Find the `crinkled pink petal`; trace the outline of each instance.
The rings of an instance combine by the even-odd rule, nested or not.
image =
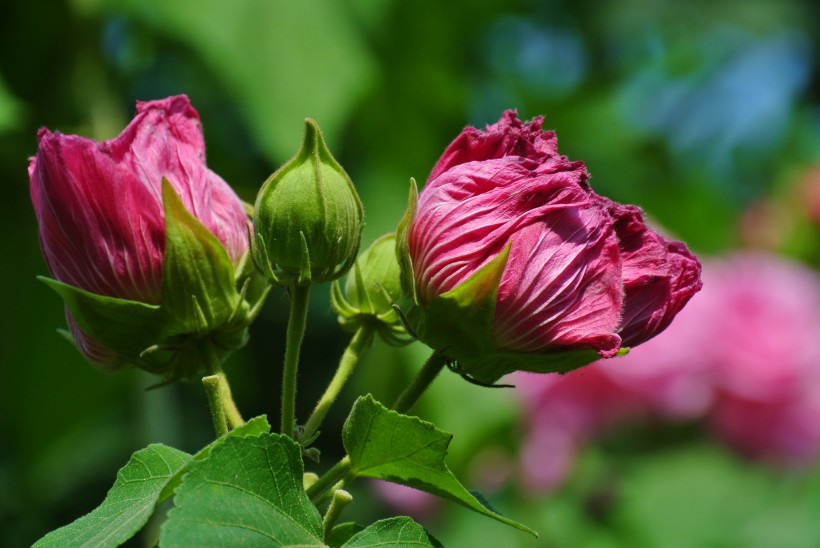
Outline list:
[[[646,226],[642,212],[638,207],[618,204],[604,197],[596,196],[595,200],[608,210],[614,221],[614,229],[618,237],[623,267],[622,273],[625,295],[621,335],[626,347],[636,346],[650,339],[665,329],[689,300],[702,286],[700,279],[701,265],[682,243],[670,242]]]
[[[578,185],[579,175],[570,173],[559,176],[537,176],[531,170],[536,166],[525,159],[510,157],[491,162],[473,163],[457,166],[427,185],[419,198],[418,211],[408,241],[421,302],[429,302],[436,296],[452,289],[467,279],[503,250],[515,232],[537,221],[551,211],[584,206],[587,202],[586,195]]]
[[[498,123],[488,126],[482,131],[469,126],[447,147],[430,174],[427,181],[433,181],[442,173],[458,165],[473,161],[483,161],[511,156],[515,156],[556,162],[566,159],[558,155],[556,138],[554,132],[540,130],[544,118],[538,117],[526,123],[518,119],[514,110],[506,110]]]
[[[587,174],[581,164],[559,160],[549,170],[529,159],[510,156],[492,161],[468,163],[456,166],[429,182],[419,200],[417,215],[409,237],[409,245],[421,301],[427,302],[465,281],[512,242],[509,259],[499,289],[494,331],[499,347],[521,351],[542,351],[548,348],[594,348],[608,357],[617,351],[621,342],[615,331],[619,322],[622,297],[617,241],[605,211],[590,203],[584,183]]]
[[[612,356],[620,346],[620,337],[614,333],[620,321],[622,295],[617,241],[598,210],[592,209],[558,211],[540,223],[525,228],[513,236],[510,254],[499,288],[493,327],[495,340],[499,347],[515,351],[536,352],[565,348],[594,348],[606,357]]]

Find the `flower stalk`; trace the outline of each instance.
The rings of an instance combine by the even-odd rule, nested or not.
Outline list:
[[[213,423],[217,438],[226,434],[228,429],[224,407],[222,399],[222,391],[220,379],[217,375],[209,375],[202,378],[202,382],[207,395]]]
[[[375,331],[370,325],[363,325],[356,332],[342,355],[338,368],[323,394],[318,401],[312,413],[305,424],[301,436],[301,440],[310,440],[318,430],[323,420],[358,364],[363,352],[371,344]]]
[[[220,392],[220,400],[223,412],[231,429],[236,428],[246,423],[243,418],[233,398],[231,389],[226,375],[222,367],[221,361],[212,343],[207,343],[206,349],[208,360],[207,366],[213,376],[217,378]]]
[[[294,285],[291,290],[292,301],[288,323],[282,383],[281,404],[281,433],[295,439],[295,426],[296,422],[295,413],[298,369],[300,349],[304,336],[306,325],[310,286]]]
[[[411,383],[399,396],[395,402],[392,409],[400,413],[406,413],[410,411],[422,395],[432,383],[448,362],[449,359],[442,352],[433,352]]]

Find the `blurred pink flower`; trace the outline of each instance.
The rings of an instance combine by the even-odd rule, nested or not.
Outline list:
[[[729,257],[704,262],[704,287],[663,335],[631,351],[627,356],[603,361],[566,375],[517,375],[513,380],[519,387],[527,433],[521,456],[523,483],[530,488],[548,490],[560,484],[571,469],[577,447],[605,429],[651,413],[667,420],[693,419],[707,417],[715,432],[728,444],[747,455],[782,463],[807,463],[820,458],[820,275],[806,267],[767,254],[739,253]]]
[[[716,373],[716,384],[726,394],[761,401],[779,401],[796,393],[806,380],[820,372],[820,279],[815,272],[805,267],[764,254],[738,254],[725,260],[711,262],[706,278],[711,287],[706,295],[715,302],[712,311],[717,317],[711,317],[710,344],[704,351]]]
[[[577,450],[592,437],[604,429],[643,412],[641,404],[626,397],[603,371],[599,364],[594,364],[561,376],[556,374],[542,375],[527,373],[518,373],[510,379],[520,388],[524,410],[524,425],[527,432],[521,451],[521,466],[522,486],[529,491],[549,491],[560,485],[572,468]]]
[[[433,495],[413,488],[386,481],[372,480],[370,485],[376,496],[397,511],[417,519],[424,519],[429,517],[436,511],[439,506],[440,499]]]
[[[718,397],[712,417],[715,431],[732,445],[750,456],[788,463],[806,463],[820,458],[820,275],[806,267],[762,254],[744,254],[711,265],[708,281],[716,287],[709,294],[720,299],[720,306],[728,312],[714,326],[714,342],[709,354],[714,370]]]

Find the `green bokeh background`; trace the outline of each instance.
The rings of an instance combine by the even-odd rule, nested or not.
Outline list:
[[[620,201],[640,204],[651,217],[703,254],[721,254],[746,243],[737,227],[745,209],[764,198],[788,204],[789,230],[776,243],[777,251],[813,265],[820,265],[820,240],[789,195],[802,173],[820,159],[820,6],[812,0],[563,0],[486,0],[443,2],[428,0],[120,0],[29,1],[0,5],[0,171],[5,194],[0,203],[3,297],[0,349],[0,546],[23,546],[98,505],[129,453],[157,441],[193,452],[213,436],[202,387],[191,383],[145,391],[157,380],[137,371],[111,376],[96,372],[54,331],[64,325],[61,302],[34,277],[45,273],[28,196],[26,158],[35,152],[38,126],[101,139],[114,137],[133,115],[134,102],[186,92],[202,117],[210,165],[250,203],[263,180],[297,149],[305,116],[317,119],[333,152],[355,181],[366,209],[365,244],[393,229],[403,211],[410,176],[423,182],[439,154],[464,125],[493,123],[505,108],[517,108],[522,119],[545,114],[545,126],[558,130],[562,153],[586,163],[597,191]],[[585,451],[567,485],[551,495],[525,496],[513,482],[492,495],[500,511],[541,531],[538,541],[446,503],[423,523],[448,546],[820,546],[820,475],[815,471],[781,471],[741,460],[709,439],[696,424],[673,429],[637,429],[616,433]],[[451,467],[470,485],[473,457],[489,446],[513,456],[520,431],[514,397],[509,391],[480,389],[448,374],[436,384],[417,410],[454,434]],[[276,289],[252,332],[252,344],[227,362],[237,400],[247,416],[265,413],[277,424],[279,383],[288,297]],[[327,286],[314,291],[301,373],[299,416],[305,418],[348,340],[330,311]],[[389,401],[427,355],[419,344],[399,351],[376,344],[343,399],[348,404],[362,390]],[[348,517],[372,521],[388,511],[362,485],[353,490],[357,500]],[[344,417],[336,413],[319,442],[326,467],[340,451],[337,432]],[[156,522],[130,545],[150,545]]]

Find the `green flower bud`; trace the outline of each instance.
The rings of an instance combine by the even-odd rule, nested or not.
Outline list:
[[[303,142],[296,156],[272,174],[259,191],[254,209],[254,256],[257,266],[265,276],[281,286],[304,285],[338,279],[348,271],[355,260],[359,248],[363,223],[363,208],[351,180],[329,151],[315,121],[307,118]]]
[[[373,327],[388,344],[397,345],[407,344],[413,340],[407,332],[392,305],[402,297],[400,277],[400,269],[395,250],[396,234],[390,233],[379,238],[357,258],[346,280],[343,295],[339,282],[334,282],[331,294],[331,303],[341,325],[346,330],[354,332],[366,325]]]

